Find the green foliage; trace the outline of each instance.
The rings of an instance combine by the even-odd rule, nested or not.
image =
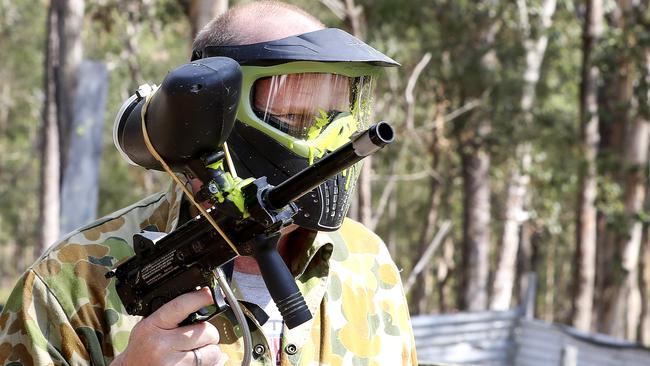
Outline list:
[[[33,245],[38,216],[38,207],[36,199],[38,191],[38,162],[35,148],[40,142],[39,129],[41,117],[43,64],[44,29],[46,10],[37,2],[26,1],[18,2],[0,2],[0,55],[3,55],[0,71],[0,248],[7,245]]]

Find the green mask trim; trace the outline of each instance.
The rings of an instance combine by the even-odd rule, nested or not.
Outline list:
[[[298,139],[271,126],[260,119],[254,112],[251,105],[252,89],[255,81],[261,78],[277,75],[303,73],[331,73],[350,77],[377,76],[384,67],[358,62],[310,62],[300,61],[271,66],[242,66],[243,77],[241,97],[237,113],[237,119],[249,126],[258,130],[277,141],[288,149],[300,156],[308,159],[311,165],[314,159],[322,157],[326,152],[334,150],[349,141],[349,137],[357,131],[357,123],[349,112],[343,117],[338,118],[321,131],[328,121],[319,121],[309,130],[307,139]],[[334,125],[345,128],[340,133],[333,129]]]

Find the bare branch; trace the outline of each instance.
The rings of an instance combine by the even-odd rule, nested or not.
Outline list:
[[[427,52],[418,63],[413,70],[408,80],[407,85],[405,91],[405,97],[408,107],[407,111],[406,124],[407,129],[412,129],[414,125],[414,118],[415,100],[413,92],[417,81],[420,75],[426,66],[430,61],[432,57],[431,53]]]
[[[402,174],[394,174],[389,176],[381,175],[375,175],[371,178],[374,180],[384,180],[388,179],[389,181],[393,176],[398,181],[414,181],[424,179],[431,177],[435,177],[438,178],[438,175],[434,172],[430,170],[425,170],[416,173]]]
[[[424,270],[429,263],[431,258],[446,236],[450,230],[452,226],[451,220],[447,220],[442,223],[439,231],[438,231],[425,251],[422,256],[414,267],[409,276],[404,286],[404,292],[408,294],[418,274]]]
[[[328,8],[337,17],[342,20],[344,20],[346,16],[345,4],[342,1],[338,0],[320,0],[320,2]]]
[[[385,186],[377,206],[375,209],[376,214],[371,218],[369,225],[369,230],[374,231],[385,210],[386,206],[393,191],[396,185],[397,179],[397,175],[391,175],[388,182]]]
[[[467,112],[468,112],[482,104],[482,100],[480,99],[476,99],[469,102],[457,109],[451,112],[444,116],[444,122],[448,122],[454,119]]]
[[[458,117],[470,111],[475,108],[480,106],[482,103],[482,99],[474,99],[465,104],[459,108],[449,113],[444,116],[444,123],[449,122]],[[432,121],[423,126],[426,130],[436,127],[436,122]]]
[[[413,91],[415,87],[415,84],[421,73],[430,61],[432,57],[431,52],[426,52],[416,66],[414,68],[408,80],[405,92],[405,96],[407,103],[412,104],[415,102],[413,94]]]
[[[411,145],[415,145],[422,151],[428,151],[429,145],[425,142],[425,138],[422,133],[421,133],[415,129],[408,129],[407,127],[406,132],[408,136],[408,141],[409,141]]]

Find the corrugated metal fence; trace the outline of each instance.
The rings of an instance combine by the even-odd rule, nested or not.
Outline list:
[[[650,350],[636,344],[615,339],[607,336],[582,333],[571,327],[546,323],[542,321],[525,317],[522,308],[501,312],[460,313],[451,315],[417,316],[412,319],[420,365],[438,365],[442,364],[471,365],[528,366],[633,366],[650,365]]]
[[[519,322],[519,326],[515,328],[515,342],[517,349],[514,365],[529,366],[565,365],[590,366],[633,366],[650,365],[650,350],[635,343],[624,341],[600,334],[587,334],[567,326],[555,324],[549,324],[539,320],[522,318]]]
[[[511,365],[515,349],[514,336],[518,314],[515,309],[507,312],[487,312],[429,316],[417,316],[412,318],[412,323],[415,335],[418,358],[422,364],[441,362],[483,365]]]

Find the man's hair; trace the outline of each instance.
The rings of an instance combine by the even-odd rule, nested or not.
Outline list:
[[[297,6],[273,0],[266,0],[251,3],[231,8],[223,14],[209,22],[197,35],[193,43],[193,50],[201,50],[208,45],[221,46],[244,45],[258,42],[259,33],[264,24],[270,24],[274,18],[297,17],[311,24],[318,29],[326,27],[318,19]],[[287,28],[296,26],[291,24],[286,24]],[[252,31],[255,26],[259,27]]]

